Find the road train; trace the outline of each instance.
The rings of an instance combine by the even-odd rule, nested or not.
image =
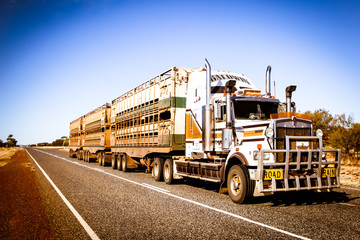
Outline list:
[[[265,92],[257,89],[251,80],[242,74],[225,71],[212,71],[209,62],[205,59],[205,68],[193,69],[175,67],[164,72],[123,94],[117,98],[70,122],[69,155],[85,161],[96,161],[101,165],[111,164],[112,168],[125,171],[136,168],[142,168],[147,172],[151,173],[156,181],[164,181],[170,185],[175,179],[192,178],[219,183],[219,191],[228,194],[233,202],[238,203],[251,201],[252,197],[271,194],[278,192],[307,190],[312,191],[329,191],[340,186],[340,169],[341,151],[337,149],[324,149],[322,145],[322,129],[314,131],[312,121],[308,115],[295,112],[296,108],[291,96],[297,87],[292,85],[286,88],[286,102],[282,103],[271,94],[270,65],[266,72]]]

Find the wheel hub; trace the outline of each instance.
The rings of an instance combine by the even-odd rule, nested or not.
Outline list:
[[[158,174],[158,170],[159,172],[158,167],[158,166],[156,163],[154,167],[154,173],[156,177]]]
[[[239,183],[236,181],[234,181],[233,184],[233,188],[236,189],[239,187]]]
[[[234,177],[232,179],[232,192],[236,195],[240,194],[241,192],[241,183],[238,175],[234,175]]]

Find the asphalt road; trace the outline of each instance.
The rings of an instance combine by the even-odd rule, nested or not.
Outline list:
[[[75,159],[69,158],[67,152],[56,150],[39,150],[28,148],[28,152],[33,158],[31,160],[45,205],[58,238],[65,239],[92,239],[114,239],[299,239],[360,239],[360,191],[351,189],[339,189],[330,193],[296,194],[287,194],[255,198],[253,203],[240,205],[233,203],[227,195],[217,193],[218,185],[195,180],[181,181],[169,186],[163,182],[155,182],[151,176],[142,172],[123,172],[106,167],[101,167],[96,163],[88,163]],[[83,220],[78,219],[55,190],[33,159],[36,161]]]

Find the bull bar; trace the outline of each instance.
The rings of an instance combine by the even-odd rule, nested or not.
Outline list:
[[[286,145],[286,149],[271,150],[263,149],[259,150],[259,156],[256,178],[258,180],[260,193],[275,192],[297,191],[304,190],[327,190],[340,187],[340,173],[341,149],[322,149],[322,138],[314,136],[285,136]],[[269,188],[264,188],[264,170],[269,169],[274,169],[276,168],[284,171],[283,178],[281,184],[277,184],[277,180],[273,175],[271,178],[271,184]],[[312,141],[317,140],[319,141],[319,149],[290,149],[290,140]],[[274,162],[268,162],[264,161],[264,154],[267,153],[275,155],[277,153],[285,153],[285,162],[276,162],[274,156]],[[336,176],[331,178],[329,174],[325,174],[325,180],[322,180],[323,170],[326,166],[332,164],[334,165]],[[291,170],[296,171],[301,170],[301,166],[305,167],[307,170],[311,170],[312,174],[294,175],[289,172],[291,166],[292,166]],[[333,161],[327,161],[322,159],[322,153],[335,152],[335,157]],[[290,163],[290,154],[296,153],[296,161]],[[302,153],[307,154],[307,161],[301,161]],[[313,160],[313,153],[317,153],[318,158]],[[289,184],[290,180],[292,184]]]

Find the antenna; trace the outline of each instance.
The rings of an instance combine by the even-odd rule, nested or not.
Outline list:
[[[274,92],[274,96],[276,99],[276,85],[274,80],[274,88],[273,86]]]

